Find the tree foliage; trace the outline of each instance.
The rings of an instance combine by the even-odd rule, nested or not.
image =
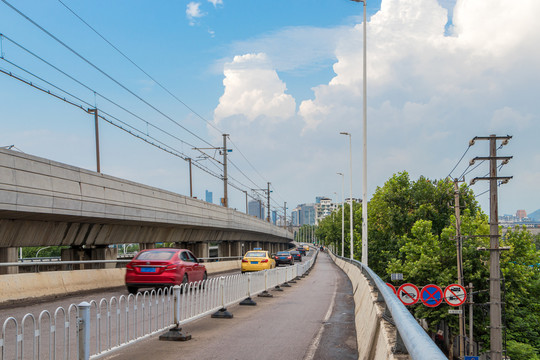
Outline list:
[[[404,281],[420,285],[435,284],[443,288],[457,281],[456,221],[454,206],[454,183],[448,179],[434,181],[421,177],[415,181],[411,181],[407,172],[394,174],[382,187],[377,188],[368,206],[369,266],[383,279],[388,280],[391,273],[403,273]],[[540,265],[539,236],[533,236],[524,228],[514,228],[507,231],[501,238],[500,245],[510,247],[509,251],[501,252],[501,264],[503,303],[503,323],[506,327],[506,337],[508,341],[508,353],[512,358],[535,359],[540,350]],[[489,349],[489,251],[479,251],[478,248],[489,248],[489,221],[487,216],[480,208],[471,189],[464,184],[459,187],[464,285],[473,284],[475,308],[474,315],[474,337],[485,349]],[[426,319],[433,330],[443,320],[455,335],[458,331],[458,317],[448,313],[448,306],[443,304],[435,308],[416,305],[409,308],[416,318]],[[334,245],[340,254],[341,234],[341,210],[337,210],[334,217],[330,216],[322,221],[316,231],[317,238],[327,245]],[[354,242],[356,259],[361,259],[361,229],[362,213],[361,204],[354,204]],[[348,204],[345,208],[345,257],[349,252],[349,209]]]

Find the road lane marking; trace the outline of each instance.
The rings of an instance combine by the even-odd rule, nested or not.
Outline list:
[[[326,322],[328,321],[332,313],[334,305],[337,292],[337,275],[334,282],[333,280],[334,286],[333,293],[332,297],[331,302],[323,320],[320,328],[316,336],[308,348],[308,350],[303,360],[311,360],[313,359],[322,337],[322,334],[324,330]]]

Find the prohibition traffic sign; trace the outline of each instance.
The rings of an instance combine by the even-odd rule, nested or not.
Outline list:
[[[458,284],[451,284],[446,287],[444,291],[444,299],[448,305],[455,306],[459,306],[463,304],[466,300],[467,295],[464,287]]]
[[[391,288],[394,294],[396,294],[396,288],[390,283],[386,283],[387,286]]]
[[[407,283],[400,286],[397,292],[398,297],[402,302],[404,305],[409,306],[407,305],[412,305],[418,302],[419,298],[420,292],[417,286],[413,284]]]
[[[423,304],[429,307],[435,307],[439,305],[443,300],[443,291],[439,286],[432,284],[423,287],[420,294],[420,298]]]

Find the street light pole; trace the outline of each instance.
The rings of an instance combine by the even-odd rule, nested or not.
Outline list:
[[[340,132],[340,134],[349,136],[350,159],[350,259],[353,260],[354,258],[353,235],[353,204],[352,183],[352,137],[350,133],[346,132]]]
[[[367,45],[366,41],[367,35],[367,25],[366,7],[367,5],[366,0],[351,0],[354,1],[363,3],[363,155],[362,202],[362,263],[368,266],[368,235],[367,196]]]
[[[342,224],[341,228],[342,232],[342,236],[341,241],[342,239],[341,246],[341,256],[344,257],[344,174],[339,172],[336,174],[341,175],[342,179],[342,202],[341,200],[342,208]]]

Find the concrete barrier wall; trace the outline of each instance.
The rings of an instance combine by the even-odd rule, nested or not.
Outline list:
[[[352,283],[355,306],[355,321],[357,336],[357,340],[359,359],[379,360],[394,359],[399,360],[411,358],[407,355],[401,355],[393,354],[392,349],[396,340],[395,331],[395,327],[382,318],[384,309],[377,302],[377,295],[366,278],[361,272],[359,268],[349,263],[330,255],[334,261],[347,275]]]
[[[18,274],[0,275],[0,304],[5,303],[11,303],[20,300],[34,299],[38,298],[65,295],[71,294],[83,291],[89,291],[98,289],[124,286],[124,281],[125,269],[118,269],[113,269],[78,270],[70,271],[55,271],[38,273]],[[229,261],[206,263],[207,273],[212,274],[241,268],[241,260],[235,260]]]

